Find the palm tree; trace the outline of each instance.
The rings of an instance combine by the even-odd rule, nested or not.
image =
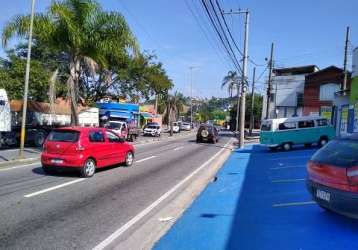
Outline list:
[[[225,88],[223,87],[227,86],[230,98],[231,100],[233,96],[233,91],[238,88],[237,87],[239,80],[239,76],[238,78],[237,72],[233,71],[229,71],[227,75],[224,78],[222,82],[221,88]]]
[[[166,108],[165,108],[163,113],[163,117],[167,117],[168,124],[170,127],[170,133],[172,136],[173,132],[173,128],[172,123],[176,120],[177,120],[179,113],[183,111],[185,103],[185,99],[182,93],[175,91],[174,95],[172,95],[168,94],[167,99]]]
[[[106,69],[110,61],[119,60],[131,50],[133,54],[137,54],[138,48],[137,43],[123,16],[117,12],[105,12],[95,0],[64,0],[62,1],[54,1],[45,13],[35,13],[33,34],[34,42],[38,41],[46,46],[54,49],[60,53],[65,53],[68,57],[68,68],[69,76],[67,82],[68,92],[71,102],[71,125],[78,125],[77,105],[79,96],[79,86],[80,78],[86,70],[93,72],[93,77],[99,68]],[[2,35],[2,41],[3,47],[6,47],[10,39],[15,36],[23,38],[28,37],[30,18],[29,14],[24,16],[16,16],[5,25]]]

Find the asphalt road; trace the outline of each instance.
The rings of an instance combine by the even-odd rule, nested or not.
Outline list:
[[[74,173],[62,173],[51,176],[45,175],[38,164],[9,169],[0,169],[0,249],[90,249],[96,246],[182,180],[222,148],[229,138],[222,136],[218,144],[195,144],[194,135],[190,137],[183,137],[140,145],[136,146],[136,162],[131,168],[121,167],[115,167],[98,171],[93,178],[81,179]],[[140,227],[141,221],[131,227]],[[125,233],[120,237],[127,237]]]

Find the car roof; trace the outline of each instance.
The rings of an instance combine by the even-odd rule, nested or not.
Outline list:
[[[68,131],[69,130],[81,132],[83,131],[87,131],[95,129],[102,129],[104,128],[96,127],[86,127],[75,126],[71,127],[66,127],[56,128],[55,130],[59,131],[64,130]]]

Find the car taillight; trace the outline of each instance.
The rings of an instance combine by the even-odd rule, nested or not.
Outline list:
[[[347,168],[347,175],[348,181],[350,185],[358,185],[358,166],[353,167]]]

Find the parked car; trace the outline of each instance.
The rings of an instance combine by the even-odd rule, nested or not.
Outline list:
[[[190,131],[191,129],[191,124],[187,122],[182,122],[180,126],[180,130],[186,131]]]
[[[144,127],[143,131],[143,135],[146,136],[148,135],[153,136],[161,136],[161,129],[160,124],[152,122],[154,123],[149,123]]]
[[[308,163],[307,168],[308,173],[307,184],[308,191],[310,192],[314,200],[322,207],[350,217],[358,218],[358,134],[354,134],[350,136],[336,139],[330,142],[324,147],[317,151],[312,157]]]
[[[178,122],[173,122],[173,132],[175,133],[179,133],[180,131],[180,126]]]
[[[42,167],[45,173],[51,173],[60,168],[75,168],[79,170],[82,177],[89,177],[93,176],[97,168],[100,168],[117,164],[123,163],[127,166],[132,166],[134,159],[134,147],[126,142],[111,130],[103,128],[75,127],[68,127],[54,130],[50,133],[45,142],[43,147],[43,151],[41,155],[41,159]]]
[[[218,140],[219,134],[218,136],[218,131],[213,125],[209,124],[201,124],[199,128],[197,133],[196,140],[197,143],[202,142],[210,142],[214,143],[218,142],[219,138]]]
[[[317,116],[305,116],[303,117],[282,118],[274,119],[270,119],[262,121],[260,136],[260,143],[268,147],[273,150],[281,148],[286,151],[291,150],[293,145],[302,144],[308,147],[315,143],[322,147],[330,140],[332,140],[335,136],[335,128],[329,123],[327,119]]]

